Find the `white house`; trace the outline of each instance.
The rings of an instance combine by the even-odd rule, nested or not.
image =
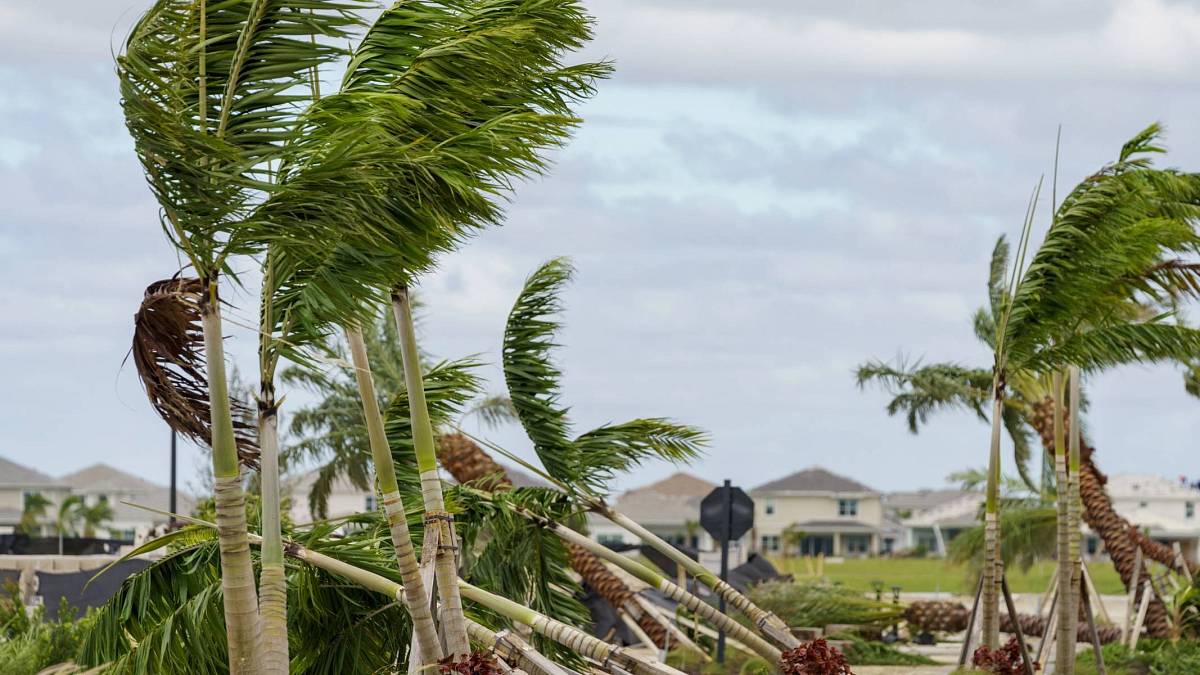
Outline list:
[[[621,494],[613,504],[613,508],[644,527],[671,544],[706,551],[714,549],[712,537],[699,526],[701,500],[718,486],[688,473],[678,472],[662,480]],[[603,544],[638,544],[638,539],[622,528],[601,517],[588,515],[589,536]]]
[[[167,521],[166,516],[120,503],[126,501],[165,510],[169,507],[169,489],[104,464],[96,464],[58,478],[54,478],[0,457],[0,534],[13,533],[20,521],[26,501],[32,494],[40,494],[52,503],[39,520],[38,536],[54,535],[56,515],[63,500],[69,496],[80,496],[86,505],[90,506],[107,501],[113,512],[113,518],[98,528],[95,534],[99,537],[132,541],[138,536]],[[193,497],[179,490],[177,508],[180,514],[190,514],[194,505]]]
[[[884,515],[880,493],[854,480],[814,466],[757,487],[750,492],[756,506],[754,540],[759,551],[768,554],[784,553],[786,533],[795,533],[799,540],[795,548],[785,552],[802,555],[859,556],[878,554],[881,549],[881,536],[884,524]]]
[[[972,492],[956,492],[953,499],[943,500],[912,512],[902,520],[904,535],[903,544],[896,549],[922,550],[931,555],[942,556],[946,555],[949,543],[960,533],[979,524],[980,509],[984,501],[983,494]]]
[[[1169,545],[1175,542],[1179,542],[1185,556],[1196,561],[1200,539],[1200,519],[1196,514],[1197,505],[1200,501],[1200,491],[1182,478],[1175,480],[1151,474],[1135,473],[1111,475],[1105,487],[1116,511],[1151,537]],[[1101,546],[1097,536],[1088,531],[1086,544],[1088,554],[1098,554]]]

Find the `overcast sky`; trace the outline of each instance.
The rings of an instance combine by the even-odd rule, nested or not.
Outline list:
[[[712,450],[692,471],[750,487],[816,463],[882,490],[941,485],[947,472],[984,463],[988,428],[964,413],[943,413],[918,437],[884,413],[884,395],[856,390],[851,370],[870,357],[988,362],[972,335],[968,315],[983,301],[987,259],[997,235],[1016,235],[1031,187],[1052,165],[1055,129],[1063,124],[1061,183],[1069,185],[1114,156],[1123,141],[1156,119],[1168,126],[1169,164],[1200,170],[1200,7],[1162,0],[977,2],[947,1],[593,0],[598,37],[586,55],[614,58],[617,73],[582,110],[586,123],[548,177],[518,189],[505,227],[487,232],[450,257],[424,283],[426,348],[448,358],[478,353],[495,361],[505,317],[525,275],[550,256],[572,256],[580,274],[569,294],[561,362],[576,429],[639,416],[670,416],[711,430]],[[127,0],[0,0],[0,430],[0,455],[56,475],[101,461],[165,482],[168,431],[148,406],[131,364],[122,366],[142,290],[177,269],[121,120],[111,55],[131,21],[150,3]],[[1176,367],[1124,368],[1086,382],[1093,402],[1088,422],[1103,470],[1197,475],[1200,401],[1186,397]],[[252,373],[253,336],[232,325],[229,352]],[[630,487],[670,473],[666,465],[647,467],[618,485]],[[493,434],[503,444],[527,453],[521,434],[510,429]],[[234,318],[253,315],[253,298],[242,294]],[[184,479],[194,478],[194,449],[187,448]]]

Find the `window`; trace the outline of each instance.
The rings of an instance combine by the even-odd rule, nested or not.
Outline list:
[[[775,506],[773,501],[769,500],[765,502],[765,515],[773,515],[775,512]]]
[[[1138,508],[1147,508],[1148,506],[1148,502],[1146,501],[1140,501],[1138,506],[1140,507]]]
[[[376,510],[376,497],[373,493],[365,496],[365,510],[369,512]]]
[[[853,555],[858,555],[865,554],[869,551],[870,539],[869,535],[863,535],[853,534],[844,536],[845,553]]]
[[[858,499],[838,499],[838,512],[839,516],[856,516],[858,513]]]
[[[97,497],[98,504],[99,503],[103,504],[108,502],[108,495],[106,494],[99,494]]]
[[[776,535],[763,535],[761,538],[761,549],[764,551],[775,552],[779,550],[780,538]]]
[[[601,533],[597,535],[597,542],[606,546],[610,545],[624,545],[623,535],[620,533]]]
[[[1185,502],[1185,517],[1188,519],[1193,519],[1195,515],[1195,503],[1190,501]]]

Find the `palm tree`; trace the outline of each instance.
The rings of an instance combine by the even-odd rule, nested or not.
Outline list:
[[[663,418],[642,418],[623,423],[605,425],[572,438],[567,410],[561,403],[559,380],[561,375],[551,356],[559,324],[554,315],[561,311],[560,293],[574,275],[569,260],[558,258],[544,264],[528,278],[509,315],[502,351],[504,371],[511,401],[545,471],[540,474],[563,490],[580,506],[614,522],[674,561],[752,620],[758,629],[788,650],[800,645],[782,620],[759,607],[690,557],[606,504],[609,480],[618,472],[626,472],[650,459],[678,462],[693,458],[707,445],[707,435],[698,429]]]
[[[33,536],[38,533],[40,521],[45,517],[48,509],[53,503],[38,491],[25,495],[21,518],[18,524],[18,531]]]
[[[159,306],[173,312],[163,323],[141,322],[135,339],[146,358],[138,362],[150,398],[174,429],[211,444],[218,516],[223,543],[221,561],[230,668],[233,673],[258,672],[258,607],[248,545],[236,437],[225,372],[219,289],[222,273],[230,274],[232,258],[259,248],[244,219],[252,205],[271,189],[283,145],[294,136],[298,110],[310,98],[311,72],[345,55],[339,45],[359,21],[350,11],[364,5],[358,1],[324,0],[297,2],[159,0],[137,21],[116,61],[126,121],[149,184],[160,204],[163,230],[198,277],[156,285]],[[141,366],[157,363],[176,376],[152,377]],[[200,331],[190,330],[199,316]]]
[[[454,530],[444,504],[430,424],[420,388],[420,370],[406,289],[433,264],[435,255],[454,249],[469,233],[500,220],[503,212],[494,197],[507,189],[512,180],[543,169],[542,149],[561,144],[577,121],[571,114],[572,103],[591,94],[594,80],[608,73],[607,64],[562,65],[563,56],[590,39],[590,20],[574,0],[517,4],[508,0],[477,0],[437,7],[401,2],[386,10],[355,49],[339,91],[319,99],[305,115],[303,134],[292,144],[281,169],[283,186],[255,214],[271,243],[279,277],[276,309],[291,320],[287,327],[312,337],[341,326],[350,344],[384,503],[400,526],[403,510],[385,463],[390,453],[382,436],[360,332],[381,302],[390,298],[397,321],[409,393],[413,401],[414,454],[420,472],[426,517],[436,536],[432,546],[448,651],[458,656],[467,651],[466,630],[455,577]],[[405,585],[413,593],[418,585],[410,578]]]
[[[73,536],[81,516],[81,511],[86,507],[83,497],[79,495],[69,495],[62,500],[56,513],[55,526],[58,539],[58,555],[64,555],[64,537],[69,534]]]
[[[1150,157],[1162,150],[1155,144],[1159,129],[1152,125],[1124,146],[1117,161],[1079,184],[1058,207],[1048,235],[1010,295],[996,293],[1007,264],[1007,247],[1002,241],[995,250],[989,286],[992,311],[976,313],[976,333],[987,341],[990,328],[1001,326],[994,334],[1007,340],[1006,359],[996,371],[998,383],[1018,392],[1016,405],[1009,405],[1007,395],[993,406],[993,449],[1003,423],[1017,441],[1032,425],[1050,452],[1055,446],[1055,398],[1046,381],[1071,365],[1087,373],[1127,363],[1186,358],[1200,347],[1200,334],[1155,309],[1172,305],[1176,295],[1195,292],[1198,267],[1175,258],[1200,249],[1194,226],[1200,200],[1200,176],[1152,168]],[[948,363],[915,369],[889,367],[876,361],[860,368],[859,383],[881,379],[896,395],[888,412],[906,412],[912,429],[941,407],[966,407],[982,415],[984,397],[979,392],[984,372]],[[1122,560],[1129,531],[1107,530],[1095,511],[1088,521],[1100,532],[1127,585],[1133,562]],[[1084,462],[1088,449],[1079,441],[1079,491],[1085,502],[1089,491],[1103,488]],[[1059,486],[1062,499],[1069,495],[1070,486]]]
[[[111,521],[114,517],[114,511],[107,501],[101,500],[90,506],[80,502],[77,513],[78,519],[82,524],[82,536],[87,537],[94,537],[98,528]]]

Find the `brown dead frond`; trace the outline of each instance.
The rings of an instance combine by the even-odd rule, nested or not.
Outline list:
[[[204,340],[198,303],[204,291],[201,279],[177,277],[156,282],[147,287],[140,307],[136,314],[132,353],[136,368],[152,405],[171,428],[201,444],[211,446],[211,422],[207,379],[205,371]],[[231,398],[232,414],[239,459],[244,466],[257,469],[259,456],[253,410],[241,402]]]

